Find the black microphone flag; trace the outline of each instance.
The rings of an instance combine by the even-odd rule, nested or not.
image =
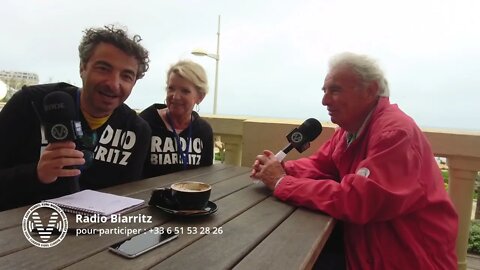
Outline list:
[[[304,151],[310,147],[310,142],[317,138],[320,134],[322,132],[322,128],[321,124],[318,120],[313,118],[309,118],[302,123],[299,127],[291,131],[286,137],[289,143],[284,149],[278,152],[275,156],[277,160],[282,161],[290,151],[294,148],[300,153],[304,152]]]
[[[83,134],[80,122],[75,120],[75,106],[72,97],[64,91],[55,91],[46,95],[43,100],[43,106],[45,114],[45,135],[48,143],[64,141],[73,141],[82,136]]]

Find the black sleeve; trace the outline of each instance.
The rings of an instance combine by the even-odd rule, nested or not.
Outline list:
[[[37,179],[36,168],[38,160],[40,148],[38,147],[34,153],[30,146],[35,144],[32,140],[32,135],[39,131],[40,127],[30,99],[24,90],[19,90],[9,101],[0,112],[0,211],[29,203],[29,200],[34,197],[36,186],[40,184]]]
[[[213,132],[211,127],[209,123],[203,120],[204,124],[202,130],[204,134],[203,143],[204,141],[204,148],[202,152],[202,158],[201,156],[200,166],[209,166],[213,164],[213,160],[214,148],[213,150],[214,145],[213,136]]]

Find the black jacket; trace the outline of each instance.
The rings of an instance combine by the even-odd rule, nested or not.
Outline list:
[[[41,130],[41,124],[40,120],[44,115],[42,103],[44,96],[52,91],[63,91],[71,95],[73,100],[77,100],[79,88],[65,83],[48,84],[24,87],[14,95],[0,112],[0,211],[38,202],[44,199],[65,195],[71,192],[72,178],[60,178],[52,184],[43,184],[38,181],[36,169],[41,150],[48,144]],[[104,124],[96,130],[98,141],[94,151],[94,158],[92,166],[84,170],[80,176],[79,182],[82,189],[98,189],[135,180],[141,179],[142,168],[144,163],[149,145],[151,134],[148,124],[126,105],[122,104],[118,107]],[[75,108],[78,117],[85,131],[90,130],[79,108]]]

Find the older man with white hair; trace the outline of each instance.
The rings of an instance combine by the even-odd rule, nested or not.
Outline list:
[[[457,213],[445,190],[442,177],[427,139],[414,121],[394,104],[390,104],[388,83],[376,62],[367,56],[350,53],[343,53],[331,59],[329,71],[324,81],[322,105],[326,106],[332,121],[340,126],[333,135],[316,153],[309,157],[283,163],[278,162],[271,151],[266,150],[257,157],[253,165],[252,176],[261,179],[274,193],[280,199],[296,205],[324,212],[339,220],[343,226],[343,239],[347,269],[457,269],[455,249],[458,221]],[[316,269],[341,269],[346,267],[341,264],[328,265],[320,260]]]

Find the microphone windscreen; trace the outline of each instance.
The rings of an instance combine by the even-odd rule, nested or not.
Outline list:
[[[322,126],[320,122],[316,119],[312,118],[310,118],[306,120],[299,126],[298,130],[307,138],[305,138],[306,142],[310,142],[314,140],[319,136],[322,131]]]
[[[54,123],[59,122],[70,121],[75,119],[75,107],[73,99],[70,95],[65,92],[61,91],[55,91],[46,95],[43,100],[43,103],[45,115],[45,121],[48,123]]]

